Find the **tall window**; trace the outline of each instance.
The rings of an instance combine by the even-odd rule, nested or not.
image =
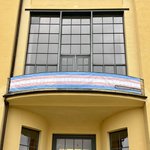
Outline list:
[[[22,128],[21,137],[20,143],[20,147],[19,150],[38,150],[38,146],[39,132],[37,131],[25,128]]]
[[[26,64],[25,73],[28,74],[42,72],[70,71],[87,72],[99,72],[121,74],[126,75],[126,67],[124,35],[123,22],[123,12],[107,12],[89,11],[85,12],[81,11],[82,12],[63,12],[35,13],[31,13],[31,19],[28,46]]]
[[[129,150],[128,139],[127,130],[120,130],[122,131],[114,132],[110,133],[110,150]]]

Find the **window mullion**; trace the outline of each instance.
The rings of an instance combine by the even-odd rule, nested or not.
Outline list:
[[[57,69],[58,73],[60,70],[60,62],[61,56],[60,58],[61,53],[60,55],[61,51],[61,46],[62,32],[62,11],[60,11],[60,16],[59,29],[59,41],[58,52],[57,65]]]
[[[90,72],[93,72],[93,62],[92,64],[93,60],[93,11],[91,11],[91,17],[90,21],[91,19],[90,23],[91,22],[90,26],[91,30],[90,32],[92,32],[90,34],[91,38],[90,47],[91,51],[90,55],[91,53],[90,62]]]

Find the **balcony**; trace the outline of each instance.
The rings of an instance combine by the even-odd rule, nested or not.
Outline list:
[[[83,72],[53,72],[51,73],[42,73],[26,75],[19,76],[13,77],[10,79],[10,83],[9,94],[23,93],[43,91],[69,91],[98,92],[105,92],[123,94],[135,95],[144,96],[143,81],[142,79],[129,76],[118,75],[114,74],[99,73]]]

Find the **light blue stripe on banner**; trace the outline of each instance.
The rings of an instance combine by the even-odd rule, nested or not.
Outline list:
[[[122,75],[112,74],[101,73],[85,72],[52,72],[50,73],[42,73],[32,74],[20,76],[12,77],[11,80],[20,79],[35,77],[39,77],[44,76],[42,77],[47,76],[54,76],[58,75],[56,76],[67,75],[73,75],[88,76],[93,76],[108,77],[122,78],[125,79],[134,80],[140,82],[141,80],[142,79],[138,78]]]
[[[21,92],[26,91],[27,91],[31,90],[29,91],[40,89],[71,89],[69,90],[74,89],[74,90],[77,89],[82,89],[80,90],[85,89],[90,90],[94,89],[96,91],[95,89],[99,90],[97,91],[103,90],[110,91],[114,92],[112,91],[124,92],[128,93],[141,94],[141,91],[134,90],[122,89],[119,90],[114,87],[99,86],[95,85],[44,85],[40,86],[33,86],[18,88],[10,88],[10,91],[8,92],[16,92],[23,91]]]

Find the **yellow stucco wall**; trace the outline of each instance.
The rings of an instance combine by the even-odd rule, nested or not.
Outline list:
[[[26,8],[59,9],[88,9],[121,8],[129,8],[129,11],[125,11],[125,27],[126,47],[128,71],[128,75],[143,78],[145,82],[145,88],[146,96],[150,96],[150,68],[149,70],[150,62],[150,53],[149,55],[150,43],[149,41],[150,37],[150,30],[149,26],[150,22],[150,10],[149,8],[150,4],[150,0],[91,0],[41,0],[24,0],[22,12],[21,21],[15,66],[14,76],[23,74],[26,52],[28,36],[29,24],[29,11],[25,11]],[[85,124],[82,124],[81,127],[75,128],[73,130],[65,127],[66,126],[53,126],[44,118],[38,114],[11,106],[9,110],[8,119],[6,129],[5,141],[4,146],[4,150],[17,150],[19,147],[21,127],[23,125],[30,128],[37,129],[41,132],[40,137],[39,150],[50,150],[52,146],[52,133],[71,133],[96,134],[97,138],[96,144],[97,150],[109,150],[109,140],[108,133],[123,128],[128,128],[130,150],[150,150],[150,141],[149,137],[150,133],[150,103],[148,97],[145,107],[141,107],[134,109],[128,110],[114,115],[104,120],[100,124],[90,125],[86,124],[87,128],[84,129]],[[6,92],[7,85],[8,81],[7,78],[9,77],[15,36],[17,17],[18,8],[19,4],[19,0],[14,0],[8,1],[0,0],[0,14],[1,12],[0,20],[0,40],[0,134],[2,129],[4,106],[4,100],[3,96]]]
[[[7,1],[0,0],[0,134],[2,131],[3,120],[4,112],[4,100],[3,95],[7,93],[6,92],[8,84],[8,80],[10,73],[11,61],[12,57],[12,53],[14,44],[15,34],[16,25],[18,8],[19,4],[19,0],[15,0]],[[1,135],[0,137],[1,139]]]
[[[42,116],[36,114],[29,111],[26,111],[22,109],[14,108],[10,108],[8,118],[7,128],[5,137],[5,141],[4,150],[6,150],[19,149],[20,137],[21,128],[22,126],[38,130],[40,131],[39,150],[51,150],[52,146],[52,134],[59,134],[57,133],[66,134],[95,134],[96,136],[96,148],[99,150],[109,150],[109,132],[115,131],[121,129],[127,128],[129,130],[128,131],[130,150],[148,150],[147,148],[146,141],[142,139],[146,138],[145,132],[145,128],[143,122],[144,121],[143,114],[143,110],[141,109],[136,109],[130,110],[116,114],[104,120],[101,124],[97,125],[89,125],[84,123],[71,129],[68,123],[68,126],[57,125],[53,126],[46,121]]]

